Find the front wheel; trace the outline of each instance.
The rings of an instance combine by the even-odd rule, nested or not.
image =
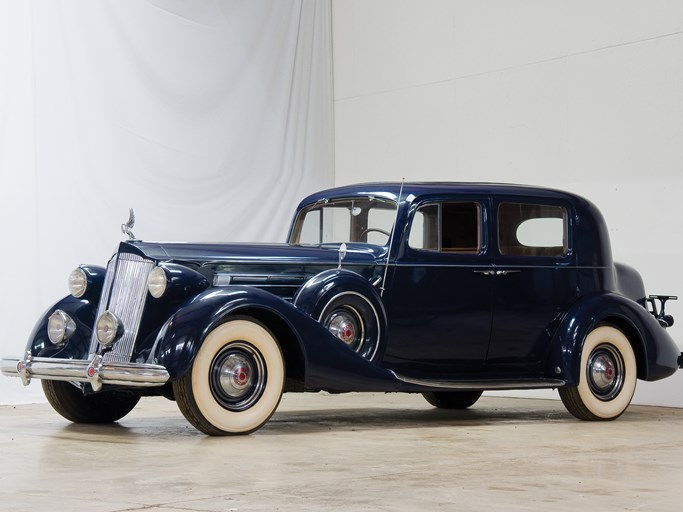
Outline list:
[[[55,411],[68,420],[77,423],[110,423],[125,417],[136,405],[141,397],[130,393],[122,392],[106,392],[89,395],[84,395],[80,388],[68,382],[63,381],[41,380],[42,387],[46,398]]]
[[[251,319],[241,318],[223,323],[212,330],[205,339],[196,356],[190,371],[172,384],[179,409],[188,421],[197,429],[209,435],[247,434],[258,429],[271,417],[278,405],[284,388],[285,370],[282,353],[274,336],[261,324]]]
[[[615,327],[603,325],[590,332],[586,338],[582,351],[580,367],[579,383],[577,387],[562,387],[558,389],[561,398],[568,411],[577,418],[590,421],[613,420],[620,416],[629,405],[635,391],[637,378],[637,365],[632,346],[624,333]]]
[[[484,391],[478,390],[472,391],[440,392],[426,392],[422,394],[426,401],[435,407],[446,409],[466,409],[471,406],[474,405],[481,396]]]

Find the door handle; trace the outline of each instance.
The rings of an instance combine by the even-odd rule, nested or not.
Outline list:
[[[498,270],[494,272],[496,276],[505,276],[511,273],[518,273],[521,271],[517,270]]]
[[[505,276],[511,273],[517,273],[521,271],[519,270],[495,270],[497,271],[491,270],[476,270],[475,273],[479,273],[488,276]]]

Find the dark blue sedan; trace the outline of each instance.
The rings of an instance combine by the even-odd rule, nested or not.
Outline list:
[[[142,395],[162,395],[175,400],[188,422],[209,435],[244,434],[260,428],[276,410],[283,392],[350,391],[419,392],[435,407],[461,409],[473,405],[485,390],[556,388],[569,412],[582,420],[611,420],[621,415],[630,403],[638,379],[652,381],[668,377],[683,365],[682,353],[665,329],[674,323],[664,307],[673,296],[647,295],[640,275],[631,267],[613,262],[607,229],[598,208],[583,198],[560,191],[513,185],[438,183],[372,183],[329,189],[305,198],[297,208],[286,244],[217,244],[153,243],[133,238],[133,216],[123,228],[129,235],[105,267],[83,264],[69,275],[69,295],[52,306],[36,324],[23,357],[2,359],[2,373],[24,380],[39,379],[54,410],[73,422],[115,422],[133,409]]]

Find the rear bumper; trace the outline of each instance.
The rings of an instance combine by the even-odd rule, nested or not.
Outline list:
[[[34,357],[27,353],[23,359],[15,358],[4,358],[0,360],[0,369],[3,375],[19,377],[26,386],[33,378],[42,379],[90,383],[94,391],[99,391],[104,384],[109,384],[134,387],[152,387],[165,385],[169,378],[169,374],[164,366],[148,364],[103,362],[101,355],[96,355],[90,360],[82,360]]]

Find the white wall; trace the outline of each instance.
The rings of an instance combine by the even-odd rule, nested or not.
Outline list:
[[[186,2],[173,0],[127,1],[32,0],[27,2],[0,0],[0,197],[2,286],[0,296],[0,355],[20,355],[39,314],[65,294],[67,274],[80,263],[105,264],[123,235],[119,227],[133,206],[138,220],[133,233],[147,240],[284,241],[293,209],[304,195],[333,184],[333,135],[330,0]],[[43,400],[38,381],[24,389],[19,381],[1,377],[0,404]]]
[[[683,2],[676,0],[520,0],[454,1],[444,0],[333,0],[333,38],[336,184],[375,180],[417,180],[494,181],[545,185],[574,191],[591,199],[601,208],[609,225],[615,259],[634,265],[642,274],[650,293],[683,294],[683,244],[679,235],[683,208]],[[683,371],[672,378],[655,383],[640,383],[634,402],[683,406]],[[670,311],[680,320],[669,332],[683,347],[683,302],[671,303]],[[522,395],[555,396],[548,391]]]

